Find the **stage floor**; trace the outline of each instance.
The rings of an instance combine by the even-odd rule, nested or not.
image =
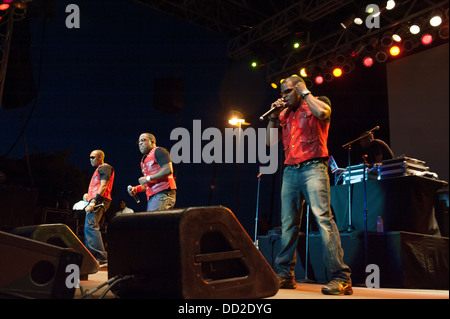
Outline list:
[[[290,300],[295,299],[349,299],[449,299],[449,290],[412,289],[374,288],[358,287],[353,287],[354,293],[349,296],[336,296],[322,295],[321,290],[322,284],[315,284],[297,283],[297,289],[280,289],[276,295],[265,299],[276,299]],[[106,269],[102,269],[98,272],[88,276],[88,280],[81,281],[81,287],[85,293],[93,290],[105,283],[108,279],[108,274]],[[108,286],[106,285],[85,298],[88,299],[96,299],[100,297]],[[105,294],[104,299],[115,299],[114,294],[109,291]],[[79,299],[81,295],[81,290],[77,288],[74,298]]]

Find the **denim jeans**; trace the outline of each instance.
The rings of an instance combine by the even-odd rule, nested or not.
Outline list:
[[[302,215],[302,206],[304,199],[310,207],[311,211],[315,218],[321,235],[324,258],[325,265],[332,275],[333,279],[338,278],[351,282],[350,274],[352,270],[343,262],[343,251],[341,247],[341,242],[338,230],[332,216],[330,204],[330,192],[329,179],[327,165],[324,163],[313,163],[298,169],[288,165],[284,170],[281,194],[281,220],[282,224],[281,247],[280,253],[276,258],[277,273],[283,277],[295,277],[294,270],[296,263],[296,251],[298,239],[299,227],[301,223]]]
[[[176,190],[167,189],[160,192],[151,196],[148,201],[147,206],[147,211],[152,211],[165,210],[173,208],[175,204],[176,200]]]
[[[90,213],[86,213],[84,229],[85,242],[85,246],[94,257],[99,263],[103,263],[107,261],[107,253],[105,249],[100,231],[99,223],[103,215],[109,207],[111,202],[107,201],[103,201],[104,206],[99,208],[95,211]]]

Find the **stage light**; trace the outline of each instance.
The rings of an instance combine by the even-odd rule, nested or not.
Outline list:
[[[414,43],[414,42],[410,40],[405,40],[407,41],[404,41],[403,45],[403,49],[407,52],[411,51],[412,50],[416,47],[418,46]]]
[[[335,77],[339,77],[342,76],[343,72],[341,68],[337,67],[339,68],[334,68],[332,74],[333,72],[333,76]]]
[[[421,41],[423,45],[428,45],[432,43],[433,41],[433,36],[430,34],[426,34],[421,37]]]
[[[258,67],[258,63],[256,61],[252,61],[251,63],[251,67],[254,68]]]
[[[273,89],[277,89],[278,87],[276,83],[272,82],[271,85],[271,86]]]
[[[300,48],[300,43],[299,42],[295,42],[293,45],[293,48],[296,49]]]
[[[438,15],[436,15],[432,17],[429,22],[431,26],[436,27],[440,25],[441,25],[442,21],[442,18]]]
[[[370,57],[365,57],[363,60],[363,62],[364,66],[369,67],[371,67],[373,64],[373,59]]]
[[[335,58],[335,62],[340,65],[344,63],[345,63],[345,62],[347,59],[345,55],[343,54],[338,54]]]
[[[355,66],[356,65],[352,62],[354,61],[349,61],[345,62],[342,66],[342,68],[343,74],[347,74],[354,70]]]
[[[393,43],[393,38],[391,33],[385,33],[380,41],[382,46],[388,47],[392,45]]]
[[[396,4],[394,0],[388,0],[386,5],[386,9],[388,10],[392,10],[395,6]]]
[[[414,24],[410,26],[409,30],[411,34],[417,34],[419,33],[421,29],[420,28],[417,24]]]
[[[375,58],[377,62],[382,63],[386,61],[388,57],[387,53],[383,51],[380,51],[376,53]]]
[[[358,25],[362,25],[363,24],[363,20],[361,18],[357,17],[353,20],[354,23]]]
[[[393,33],[392,38],[395,42],[400,43],[402,40],[401,36],[398,34],[394,34]]]
[[[236,126],[240,126],[239,125],[245,122],[245,120],[243,119],[233,118],[228,121],[229,123],[229,124]]]
[[[228,123],[234,126],[236,126],[240,127],[243,125],[250,125],[250,123],[245,122],[245,120],[243,114],[239,111],[233,110],[228,113],[228,119],[229,117]]]
[[[369,53],[374,51],[378,43],[378,38],[372,37],[374,38],[370,38],[364,48],[366,52],[370,52]]]
[[[449,37],[449,26],[447,25],[442,27],[441,27],[438,32],[439,37],[442,39],[448,39]]]
[[[401,52],[401,50],[399,46],[392,46],[389,51],[392,57],[393,56],[398,56]]]
[[[316,76],[315,79],[315,83],[319,85],[323,83],[324,80],[322,76],[318,75],[320,76]]]
[[[306,68],[301,68],[300,71],[300,76],[303,77],[307,77],[308,75]]]
[[[5,4],[1,4],[0,7],[0,11],[8,10],[7,9],[11,6],[9,4],[3,3]]]

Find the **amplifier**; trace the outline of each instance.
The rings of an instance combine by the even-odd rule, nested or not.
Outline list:
[[[398,158],[383,161],[382,164],[378,167],[378,171],[379,179],[384,179],[394,177],[415,175],[436,178],[438,177],[435,173],[429,172],[429,168],[424,161],[412,158],[406,157],[400,157]]]
[[[364,164],[357,164],[359,165],[354,165],[346,168],[344,172],[342,174],[343,180],[343,184],[348,184],[350,181],[350,185],[351,184],[359,182],[362,182],[364,177],[363,172],[364,174]],[[365,175],[366,180],[372,180],[377,179],[377,167],[375,166],[368,166],[370,167],[366,167],[365,171],[366,177]],[[350,169],[350,174],[349,172]]]

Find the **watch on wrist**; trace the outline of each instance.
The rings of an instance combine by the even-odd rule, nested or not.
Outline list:
[[[308,95],[312,93],[310,91],[306,89],[307,90],[302,91],[300,94],[303,99]]]

